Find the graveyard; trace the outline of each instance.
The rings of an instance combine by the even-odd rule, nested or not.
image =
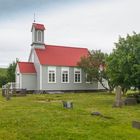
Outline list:
[[[11,97],[9,101],[4,97],[0,96],[0,140],[42,140],[46,139],[51,140],[140,140],[140,129],[134,128],[132,126],[132,121],[140,121],[140,104],[128,105],[123,105],[120,107],[113,107],[115,99],[115,94],[103,92],[99,92],[95,93],[76,93],[54,94],[28,94],[22,97]],[[67,108],[64,104],[66,100],[72,103],[72,108]],[[125,98],[123,95],[122,100]]]

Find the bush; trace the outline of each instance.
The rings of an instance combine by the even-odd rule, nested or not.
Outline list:
[[[7,77],[4,75],[0,75],[0,87],[3,87],[1,86],[7,83]]]

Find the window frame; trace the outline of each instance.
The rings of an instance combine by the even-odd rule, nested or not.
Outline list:
[[[87,81],[88,77],[88,74],[86,72],[85,80],[87,84],[91,84],[93,82],[91,81]]]
[[[69,83],[69,68],[67,67],[62,67],[61,70],[61,83]],[[66,71],[67,71],[67,81],[63,81],[63,72]]]
[[[56,83],[56,67],[48,67],[48,83]],[[51,72],[51,74],[53,74],[54,73],[54,81],[50,81],[50,71],[53,71],[53,73]],[[53,79],[51,76],[51,80]],[[51,75],[52,76],[52,75]]]
[[[37,40],[38,42],[42,42],[42,38],[43,34],[42,36],[42,31],[41,30],[37,30]],[[39,32],[40,34],[40,38],[41,40],[39,40]]]
[[[74,68],[74,83],[82,83],[82,72],[80,68]],[[77,82],[76,79],[75,74],[77,73],[75,72],[80,72],[80,81]]]

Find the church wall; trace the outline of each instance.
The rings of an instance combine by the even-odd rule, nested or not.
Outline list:
[[[37,90],[41,89],[40,88],[40,64],[37,56],[35,50],[34,52],[34,64],[37,74],[37,80],[36,78],[37,82],[36,80],[37,86]]]
[[[82,82],[80,83],[74,83],[74,67],[69,67],[69,83],[61,83],[61,67],[56,67],[56,83],[48,83],[48,68],[47,66],[43,66],[42,69],[42,76],[43,74],[42,81],[42,90],[61,90],[59,91],[66,90],[97,90],[98,88],[98,82],[96,81],[91,84],[92,83],[86,83],[85,73],[82,70]]]
[[[104,79],[103,80],[103,85],[108,88],[109,88],[108,83],[108,81]],[[104,88],[100,83],[99,81],[98,83],[98,89],[104,89]]]
[[[36,74],[22,74],[22,89],[33,90],[37,90],[37,85],[36,80],[37,82],[37,78]]]
[[[20,84],[21,75],[19,71],[19,66],[17,65],[16,67],[15,76],[16,88],[21,88],[21,82]]]

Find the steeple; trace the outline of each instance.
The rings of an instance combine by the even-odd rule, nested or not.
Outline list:
[[[32,45],[31,43],[32,48],[40,48],[44,49],[44,32],[45,28],[43,24],[33,23],[32,26],[31,30],[32,34]]]

